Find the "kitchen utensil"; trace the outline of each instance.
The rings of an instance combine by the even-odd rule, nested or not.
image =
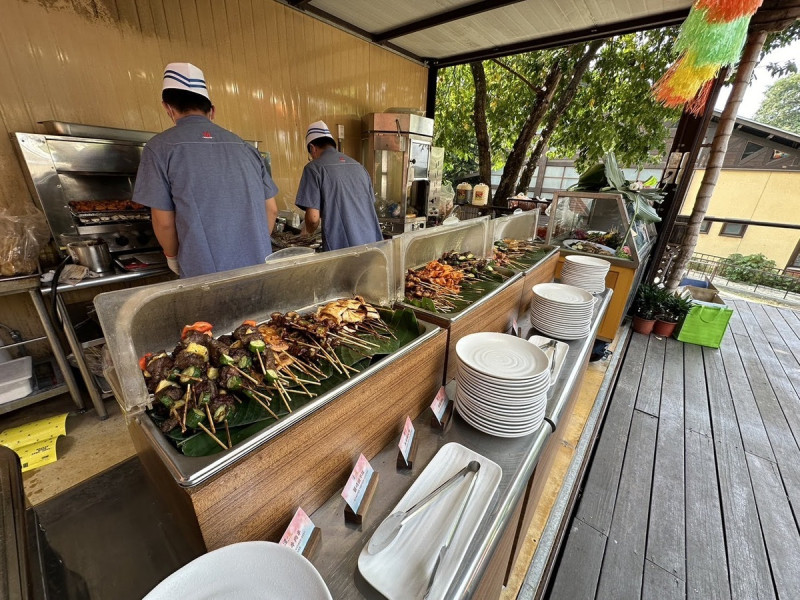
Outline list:
[[[388,547],[398,534],[405,523],[411,518],[429,505],[445,491],[451,487],[462,477],[471,472],[477,472],[481,464],[473,460],[469,464],[456,473],[408,510],[395,512],[388,516],[378,527],[371,538],[367,549],[369,554],[375,554]]]
[[[477,477],[477,473],[480,468],[480,463],[476,461],[471,461],[468,466],[475,473],[459,509],[457,516],[450,529],[444,544],[440,550],[435,564],[433,569],[423,598],[427,599],[433,586],[439,567],[442,563],[448,550],[457,529],[461,521],[472,494]]]
[[[98,273],[105,273],[114,271],[112,259],[106,242],[101,239],[92,239],[83,241],[71,242],[67,244],[67,250],[74,262]]]

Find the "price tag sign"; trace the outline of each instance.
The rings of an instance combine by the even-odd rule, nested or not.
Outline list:
[[[448,400],[446,395],[445,386],[441,386],[435,397],[433,402],[430,407],[437,420],[441,423],[444,414],[446,409]]]
[[[409,454],[411,449],[415,431],[411,419],[407,416],[402,434],[399,441],[398,446],[405,462],[408,464]]]
[[[367,487],[374,471],[368,461],[363,454],[360,454],[357,462],[342,492],[342,496],[353,511],[357,513]]]
[[[511,329],[512,335],[516,336],[514,337],[519,337],[519,331],[517,318],[515,316],[512,321]]]
[[[279,543],[290,548],[299,554],[302,554],[311,536],[314,529],[314,524],[302,508],[298,508],[292,520]]]

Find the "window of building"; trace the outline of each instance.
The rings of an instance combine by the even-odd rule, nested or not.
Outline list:
[[[747,228],[747,225],[734,223],[723,223],[719,234],[720,236],[739,237],[743,237]]]
[[[711,226],[711,222],[709,221],[704,220],[701,222],[700,229],[700,233],[703,234],[708,234],[710,230]]]
[[[760,150],[763,149],[763,146],[752,142],[747,142],[744,151],[742,155],[742,160],[746,159]]]

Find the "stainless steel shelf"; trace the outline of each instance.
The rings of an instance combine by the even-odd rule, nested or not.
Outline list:
[[[65,393],[69,393],[69,389],[65,383],[61,383],[38,391],[34,391],[29,395],[19,399],[0,404],[0,414],[4,414],[25,407],[35,404],[39,402]]]

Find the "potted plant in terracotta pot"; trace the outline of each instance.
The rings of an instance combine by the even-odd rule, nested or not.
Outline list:
[[[656,319],[656,315],[660,312],[663,299],[665,292],[661,289],[654,285],[642,283],[639,287],[633,303],[633,330],[648,336],[652,331]]]
[[[666,293],[662,299],[660,309],[656,316],[656,321],[653,328],[653,333],[664,337],[668,337],[672,335],[678,323],[682,321],[691,309],[692,305],[691,300],[672,294]]]

